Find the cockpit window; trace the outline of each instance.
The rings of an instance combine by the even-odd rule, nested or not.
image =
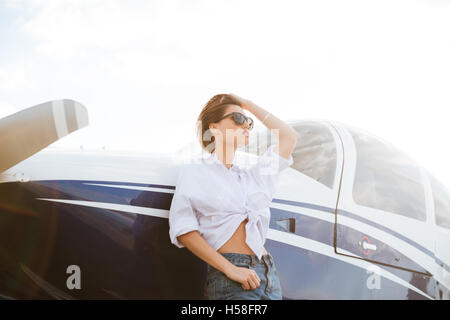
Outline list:
[[[428,174],[430,180],[433,196],[434,201],[435,219],[437,225],[450,229],[450,193],[446,187],[441,183],[432,175]]]
[[[310,121],[301,121],[303,122],[290,124],[297,132],[299,136],[296,146],[292,154],[294,162],[291,167],[312,178],[321,183],[329,188],[333,188],[336,170],[336,146],[334,138],[328,127],[318,122]],[[254,154],[260,155],[264,153],[267,148],[271,143],[273,138],[269,129],[262,131],[257,137],[256,141],[249,146],[249,150],[254,150]],[[266,146],[262,148],[257,146]]]
[[[420,177],[420,171],[417,165],[405,155],[397,150],[391,145],[385,142],[380,139],[363,132],[355,128],[347,128],[354,140],[357,154],[355,174],[353,188],[353,200],[358,204],[424,221],[426,220],[425,197],[423,184]]]

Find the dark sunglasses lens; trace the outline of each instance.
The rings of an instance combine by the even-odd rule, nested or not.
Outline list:
[[[244,123],[245,119],[243,115],[239,113],[233,113],[233,118],[236,123],[240,125]]]
[[[253,128],[253,121],[251,118],[247,117],[244,115],[240,113],[233,113],[233,120],[234,120],[236,124],[241,125],[247,120],[248,125],[250,130]]]

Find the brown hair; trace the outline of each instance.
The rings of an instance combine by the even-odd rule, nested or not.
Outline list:
[[[215,146],[214,136],[209,129],[210,123],[216,122],[225,115],[226,109],[224,105],[234,104],[242,107],[240,102],[235,99],[231,96],[227,94],[219,94],[212,97],[206,104],[201,111],[197,119],[197,135],[202,148],[210,153],[214,152]]]

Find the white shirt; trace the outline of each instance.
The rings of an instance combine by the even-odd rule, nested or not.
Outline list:
[[[228,241],[242,221],[249,217],[246,226],[246,243],[255,254],[261,259],[270,220],[270,211],[269,207],[275,192],[275,188],[280,172],[291,165],[293,161],[292,154],[286,159],[272,151],[277,144],[272,144],[262,156],[258,157],[257,163],[249,168],[242,168],[233,163],[229,170],[217,157],[214,152],[205,158],[201,158],[198,162],[183,164],[180,169],[176,186],[169,213],[169,234],[172,243],[180,248],[184,247],[176,238],[181,235],[194,230],[198,230],[201,236],[216,250]]]

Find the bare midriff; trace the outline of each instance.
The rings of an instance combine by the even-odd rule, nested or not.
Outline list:
[[[239,253],[255,255],[255,254],[251,249],[245,242],[246,238],[246,233],[245,226],[248,221],[248,217],[242,221],[234,233],[228,241],[224,245],[220,247],[217,251],[223,253]],[[263,254],[267,254],[267,252],[263,246]]]

